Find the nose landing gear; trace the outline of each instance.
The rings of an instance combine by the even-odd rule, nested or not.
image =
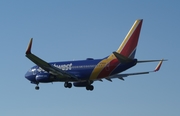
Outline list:
[[[38,85],[34,88],[37,90],[39,90],[39,86]]]

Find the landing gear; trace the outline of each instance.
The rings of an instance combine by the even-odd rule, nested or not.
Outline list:
[[[86,88],[86,90],[88,90],[92,91],[94,88],[94,86],[92,85],[87,85]]]
[[[38,85],[34,88],[37,90],[39,90],[39,86]]]
[[[66,88],[71,88],[72,87],[72,83],[66,82],[64,84],[65,89]]]

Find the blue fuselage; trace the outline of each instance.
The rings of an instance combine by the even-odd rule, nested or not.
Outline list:
[[[92,81],[108,77],[109,76],[119,73],[128,69],[136,65],[137,61],[136,59],[132,60],[131,62],[125,63],[117,63],[108,65],[108,63],[104,65],[98,63],[105,59],[100,59],[92,60],[94,59],[90,59],[86,60],[73,61],[59,62],[54,62],[48,63],[62,70],[66,71],[71,74],[77,77],[79,81],[80,79],[81,81],[88,80],[92,80]],[[72,82],[77,81],[72,78],[73,79],[62,78],[64,77],[56,78],[53,77],[57,77],[51,74],[51,72],[49,72],[45,71],[38,66],[34,66],[25,74],[25,78],[26,78],[30,81],[35,84],[42,82],[52,82],[61,81],[65,82],[68,81]],[[92,73],[99,73],[101,72],[96,72],[97,68],[99,70],[106,71],[103,76],[99,74],[97,77],[93,78],[93,80],[91,79],[92,75]],[[50,78],[51,76],[53,79],[52,81]]]

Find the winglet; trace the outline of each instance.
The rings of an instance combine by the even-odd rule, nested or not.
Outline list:
[[[31,54],[31,50],[33,38],[31,38],[27,48],[26,50],[26,54]]]
[[[158,64],[154,71],[154,72],[159,71],[160,67],[161,67],[162,63],[164,60],[163,58]]]

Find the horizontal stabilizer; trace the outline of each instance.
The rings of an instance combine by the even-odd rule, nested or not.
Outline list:
[[[126,63],[131,61],[133,60],[120,54],[116,52],[113,52],[113,53],[115,56],[119,61],[119,62],[124,63]]]
[[[139,72],[134,73],[120,74],[113,75],[107,78],[111,79],[116,78],[123,80],[124,80],[124,77],[133,76],[131,75],[136,75],[149,74],[150,73],[159,71],[161,66],[163,62],[164,61],[166,60],[163,59],[161,60],[160,61],[156,67],[153,71]]]
[[[137,61],[137,63],[141,63],[152,62],[153,62],[166,61],[167,61],[167,59],[164,59],[160,60],[145,60]]]

